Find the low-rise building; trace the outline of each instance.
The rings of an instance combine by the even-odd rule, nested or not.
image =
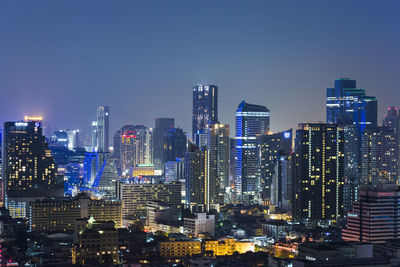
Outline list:
[[[89,265],[94,266],[92,265],[108,264],[112,265],[119,264],[118,245],[118,232],[114,225],[114,222],[108,222],[100,221],[96,222],[92,216],[88,221],[87,226],[82,229],[77,233],[75,242],[72,248],[72,264]]]
[[[217,240],[204,240],[202,244],[204,252],[212,252],[214,257],[215,256],[220,256],[231,255],[236,252],[240,254],[245,253],[249,251],[254,252],[254,243],[249,241],[238,241],[233,238],[223,238],[225,239]]]
[[[189,235],[193,236],[197,236],[200,234],[207,233],[211,235],[212,236],[214,236],[215,230],[215,216],[213,215],[209,215],[205,213],[195,213],[193,217],[189,218],[184,218],[184,231]]]
[[[199,241],[170,241],[166,242],[160,242],[160,254],[162,257],[169,258],[181,258],[186,256],[190,256],[194,255],[201,254],[201,242]]]
[[[81,194],[75,198],[67,199],[54,199],[31,202],[29,204],[29,225],[30,231],[37,232],[74,232],[75,221],[79,218],[87,218],[91,216],[97,220],[106,221],[114,221],[117,228],[122,227],[122,219],[121,202],[113,200],[98,200],[89,198],[87,195]]]

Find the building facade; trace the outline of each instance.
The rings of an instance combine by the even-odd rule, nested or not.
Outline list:
[[[47,196],[63,196],[63,181],[58,177],[56,164],[43,134],[42,133],[41,121],[20,121],[18,122],[6,122],[4,125],[4,133],[2,157],[3,161],[3,182],[5,194],[5,200],[6,206],[10,211],[12,217],[22,218],[26,217],[28,208],[28,202],[37,199],[42,199]]]
[[[195,135],[198,134],[204,134],[206,126],[211,122],[218,122],[218,88],[216,85],[208,84],[209,85],[198,84],[193,87],[193,102],[192,125],[192,131],[193,139],[196,140]]]
[[[98,152],[108,152],[109,148],[109,107],[107,106],[101,106],[97,107],[97,120],[92,122],[92,145],[93,151]]]
[[[249,194],[254,195],[259,193],[261,189],[260,186],[260,182],[257,175],[257,169],[259,156],[256,139],[257,135],[268,133],[270,124],[270,112],[266,107],[247,103],[243,100],[239,105],[236,111],[236,144],[235,189],[238,194]]]
[[[359,200],[353,203],[353,210],[347,213],[347,227],[342,230],[342,239],[345,241],[349,241],[371,243],[385,243],[387,240],[400,238],[400,230],[398,226],[400,223],[400,216],[397,211],[400,210],[400,189],[394,184],[383,183],[381,184],[364,186],[360,189],[359,196]]]
[[[305,124],[300,124],[296,132],[293,173],[293,220],[301,222],[309,221],[312,222],[335,222],[343,216],[343,195],[344,173],[344,147],[343,128],[334,124],[310,123]]]
[[[75,221],[80,218],[87,218],[92,217],[97,220],[108,221],[113,221],[118,228],[122,227],[122,207],[120,201],[110,201],[90,199],[90,198],[84,195],[80,195],[75,198],[67,199],[57,199],[37,201],[29,203],[29,227],[31,232],[74,232]]]

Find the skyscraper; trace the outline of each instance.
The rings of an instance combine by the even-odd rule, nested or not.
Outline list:
[[[192,126],[192,131],[193,139],[196,140],[195,134],[205,134],[205,128],[209,122],[218,122],[218,86],[210,84],[208,85],[199,84],[193,87],[193,103]],[[196,144],[201,146],[203,144]]]
[[[364,129],[377,126],[377,101],[375,97],[366,95],[365,89],[357,88],[356,85],[356,81],[348,78],[335,79],[335,88],[327,88],[326,111],[326,117],[327,123],[342,124],[344,125],[349,124],[355,124],[359,133],[361,133]]]
[[[107,106],[99,106],[97,109],[97,120],[92,122],[92,146],[94,151],[101,152],[108,152],[109,146],[109,107]]]
[[[230,150],[229,125],[225,124],[219,124],[215,123],[208,126],[206,131],[207,133],[207,148],[209,151],[209,172],[211,184],[218,188],[212,189],[212,198],[216,199],[223,196],[226,188],[229,187],[229,174],[230,154]]]
[[[163,166],[162,166],[165,161],[164,158],[164,134],[166,134],[170,128],[174,128],[175,126],[175,119],[173,118],[156,118],[155,121],[155,127],[153,131],[152,148],[153,152],[153,162],[156,169],[161,170]]]
[[[292,208],[294,220],[300,222],[310,221],[315,222],[327,222],[336,221],[343,216],[344,147],[343,128],[334,124],[310,123],[306,124],[300,124],[296,132],[296,136],[294,156],[293,181],[293,206]]]
[[[62,183],[58,180],[57,171],[57,167],[46,142],[45,137],[42,133],[41,121],[20,121],[16,122],[5,122],[4,127],[3,152],[3,178],[5,193],[6,205],[10,210],[10,214],[14,217],[26,217],[27,207],[27,203],[36,199],[43,198],[47,196],[62,196],[63,192]]]
[[[270,199],[271,195],[271,185],[273,177],[275,173],[275,167],[278,162],[279,156],[288,155],[290,154],[292,145],[292,129],[283,132],[275,133],[262,134],[257,136],[258,158],[258,177],[263,194],[263,198]]]
[[[398,156],[397,154],[398,170],[398,174],[400,174],[400,113],[397,107],[391,107],[387,109],[387,113],[383,121],[382,125],[394,130],[397,137],[396,140],[397,144]]]
[[[394,129],[383,126],[367,129],[362,133],[362,143],[361,150],[362,160],[361,173],[362,183],[369,183],[376,184],[383,180],[391,182],[398,182],[398,156],[397,135]]]
[[[196,209],[199,211],[205,211],[207,207],[207,188],[208,190],[207,181],[207,172],[206,168],[207,160],[207,151],[205,147],[199,148],[192,144],[191,143],[188,150],[185,155],[185,187],[186,191],[185,195],[186,199],[185,202],[188,207],[192,209]],[[198,210],[199,208],[202,210]]]
[[[242,101],[239,105],[236,111],[236,151],[235,184],[235,189],[238,194],[250,194],[254,195],[260,192],[261,189],[259,180],[257,176],[258,156],[258,151],[256,137],[261,134],[265,134],[269,131],[270,117],[269,109],[264,106],[250,104]]]
[[[184,157],[186,150],[186,142],[187,140],[185,132],[182,129],[178,128],[170,128],[164,135],[164,149],[163,147],[164,154],[163,159],[164,157],[164,162],[169,161],[173,161],[177,159],[175,158],[180,158]]]
[[[347,213],[347,227],[342,230],[342,237],[344,241],[362,242],[369,243],[384,243],[391,239],[398,239],[400,236],[400,231],[398,226],[400,218],[398,211],[400,208],[400,192],[398,187],[394,184],[383,183],[381,184],[364,186],[360,189],[359,200],[353,203],[353,210]]]
[[[149,165],[153,164],[152,145],[152,129],[147,128],[143,125],[136,125],[135,124],[134,129],[136,133],[135,144],[135,163],[134,161],[135,166],[142,165]]]
[[[120,148],[120,157],[121,171],[121,175],[124,177],[131,177],[132,173],[132,169],[135,165],[136,167],[135,158],[135,142],[136,134],[135,127],[132,125],[126,125],[121,128],[120,133],[121,133],[120,140],[121,143],[119,144]]]

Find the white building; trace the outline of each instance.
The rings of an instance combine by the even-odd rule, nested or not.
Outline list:
[[[214,236],[215,232],[215,216],[213,215],[208,215],[205,213],[194,213],[195,217],[193,218],[184,218],[184,231],[188,234],[194,236],[198,236],[199,234],[206,233],[211,234],[209,235]]]

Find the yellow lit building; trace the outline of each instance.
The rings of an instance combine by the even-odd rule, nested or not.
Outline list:
[[[170,241],[166,242],[160,242],[160,254],[162,257],[171,258],[178,258],[200,254],[201,254],[201,242],[199,241]]]
[[[104,221],[114,221],[117,228],[122,227],[122,210],[120,201],[108,201],[91,199],[86,195],[80,195],[76,198],[67,200],[47,200],[31,202],[29,204],[29,225],[31,231],[48,232],[73,232],[76,219],[81,218],[94,217],[94,219]]]
[[[133,166],[132,175],[133,177],[142,176],[151,176],[155,175],[155,170],[154,165],[139,165],[134,167]]]
[[[225,238],[227,239],[217,240],[206,240],[203,242],[203,246],[205,251],[213,251],[214,256],[218,256],[231,255],[236,252],[240,254],[246,253],[248,251],[254,252],[254,243],[249,241],[236,241],[235,239],[231,238]]]
[[[72,248],[72,264],[88,265],[93,266],[102,264],[113,265],[119,264],[118,247],[118,232],[114,226],[114,222],[108,222],[94,221],[93,217],[88,220],[87,226],[80,230],[76,237],[75,243]]]
[[[238,241],[232,238],[225,238],[220,240],[204,240],[203,242],[197,241],[178,241],[160,242],[160,256],[168,258],[177,258],[194,255],[206,252],[211,252],[215,256],[220,256],[231,255],[236,252],[240,254],[245,253],[249,251],[254,252],[255,247],[253,242],[247,241]]]

